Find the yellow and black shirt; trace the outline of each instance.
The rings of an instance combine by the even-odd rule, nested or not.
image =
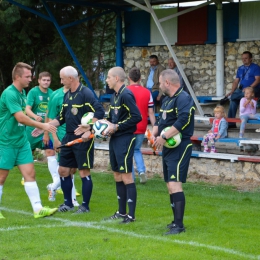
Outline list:
[[[132,134],[136,131],[136,127],[137,123],[141,121],[142,119],[140,112],[137,106],[136,107],[136,102],[134,96],[131,91],[127,89],[125,85],[124,85],[119,89],[118,93],[114,93],[111,97],[109,110],[107,120],[111,122],[111,123],[118,124],[118,131],[113,135],[115,136],[119,136],[123,134]]]
[[[164,99],[156,125],[158,125],[158,133],[159,135],[164,128],[174,126],[182,135],[182,139],[186,139],[190,138],[193,134],[194,130],[194,115],[195,109],[194,102],[191,96],[187,92],[183,91],[182,87],[177,90],[173,97],[168,97],[164,98]]]
[[[72,93],[70,90],[64,95],[63,103],[60,115],[56,117],[60,124],[61,125],[66,123],[66,134],[74,134],[74,130],[81,124],[81,119],[85,113],[90,112],[94,112],[94,117],[99,119],[103,119],[104,115],[104,109],[103,107],[94,96],[91,90],[84,86],[85,85],[80,84],[76,91]]]

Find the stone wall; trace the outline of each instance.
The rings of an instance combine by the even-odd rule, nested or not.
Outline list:
[[[193,88],[196,95],[216,95],[216,44],[207,44],[205,45],[172,46],[175,53],[186,74],[187,77]],[[228,93],[231,89],[233,81],[235,77],[237,68],[242,65],[241,54],[245,51],[250,51],[253,55],[253,62],[254,62],[260,65],[260,53],[259,49],[260,45],[260,41],[252,41],[250,42],[244,42],[226,43],[224,46],[224,51],[225,55],[224,59],[225,69],[225,86],[224,93]],[[143,81],[150,66],[149,61],[149,56],[153,54],[157,55],[161,64],[167,67],[167,59],[171,56],[167,46],[152,46],[148,47],[126,47],[124,50],[124,66],[127,74],[134,65],[141,70],[142,76]]]
[[[200,158],[191,158],[189,169],[189,174],[196,174],[210,178],[217,177],[230,181],[242,181],[251,180],[260,184],[260,163],[242,162],[231,162],[227,160],[220,160]],[[161,156],[143,155],[146,167],[146,170],[148,177],[152,177],[155,175],[163,176],[162,167],[162,160]],[[110,171],[109,160],[109,152],[106,150],[101,150],[95,149],[95,161],[94,168],[97,170],[106,171]]]

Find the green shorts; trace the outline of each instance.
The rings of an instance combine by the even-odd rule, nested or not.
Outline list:
[[[9,170],[10,170],[15,166],[17,166],[25,164],[33,163],[33,158],[31,150],[30,143],[28,142],[26,142],[24,146],[19,148],[13,148],[0,146],[0,169]]]

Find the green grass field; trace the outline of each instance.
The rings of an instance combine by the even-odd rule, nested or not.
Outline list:
[[[163,180],[158,178],[151,179],[144,185],[137,183],[138,198],[136,216],[136,222],[128,225],[121,225],[116,221],[103,221],[104,217],[111,215],[117,210],[117,200],[115,192],[115,186],[112,174],[98,173],[92,173],[94,188],[90,206],[91,212],[83,215],[74,215],[70,212],[64,213],[57,213],[53,216],[42,219],[34,219],[29,201],[23,187],[20,183],[21,176],[17,169],[13,169],[10,173],[4,188],[4,192],[0,209],[6,218],[0,220],[0,260],[27,259],[116,259],[174,259],[197,260],[220,259],[233,260],[246,259],[260,259],[260,199],[259,192],[239,192],[231,187],[217,186],[202,183],[198,184],[188,183],[184,185],[186,200],[186,209],[184,221],[186,232],[178,235],[166,236],[162,235],[166,232],[165,226],[172,220],[168,194]],[[46,164],[36,164],[37,180],[40,189],[43,205],[52,207],[56,207],[63,202],[63,195],[57,195],[56,202],[48,202],[46,186],[51,180]],[[76,185],[79,191],[81,186],[80,176],[76,175]],[[81,202],[81,196],[77,200]]]

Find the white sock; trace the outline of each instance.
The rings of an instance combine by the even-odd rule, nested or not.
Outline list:
[[[3,192],[3,185],[0,185],[0,202],[1,204],[1,200]]]
[[[74,174],[72,177],[72,181],[73,185],[71,195],[72,199],[73,200],[71,201],[76,200],[76,191],[74,183]]]
[[[24,185],[25,190],[28,196],[32,206],[34,212],[36,212],[40,210],[43,206],[42,207],[40,196],[38,187],[36,181],[32,182],[25,182]]]
[[[52,188],[58,186],[56,185],[60,186],[60,177],[58,171],[58,165],[59,167],[57,160],[55,156],[49,156],[47,157],[48,163],[48,167],[49,171],[51,174],[53,181],[53,183]]]

